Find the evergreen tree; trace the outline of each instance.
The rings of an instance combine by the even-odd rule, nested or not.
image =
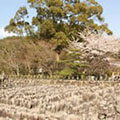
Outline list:
[[[27,35],[31,35],[32,31],[32,27],[29,23],[29,22],[26,21],[26,18],[28,18],[28,12],[26,7],[20,7],[18,11],[16,13],[14,17],[14,18],[11,19],[9,25],[8,24],[5,28],[5,32],[6,31],[10,32],[8,33],[12,32],[17,34],[18,35],[23,36],[26,32]]]
[[[107,24],[104,24],[104,18],[102,17],[103,9],[101,5],[97,2],[94,0],[86,0],[82,1],[78,0],[27,0],[28,4],[29,2],[30,7],[36,10],[36,16],[33,16],[31,25],[27,22],[25,21],[26,16],[28,16],[28,13],[26,7],[21,7],[16,13],[15,17],[12,19],[11,19],[10,23],[5,29],[6,31],[15,33],[22,34],[25,32],[27,32],[27,34],[31,34],[29,33],[32,32],[34,27],[34,31],[38,37],[44,37],[50,39],[58,32],[62,32],[70,39],[71,39],[71,35],[74,36],[76,35],[76,32],[81,31],[83,31],[86,27],[90,29],[99,30],[105,31],[106,33],[111,34],[113,33],[108,29]],[[96,24],[98,23],[98,20],[101,24],[100,25]]]

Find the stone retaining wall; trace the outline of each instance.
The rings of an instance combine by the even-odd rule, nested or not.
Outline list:
[[[9,78],[9,79],[2,81],[1,80],[0,87],[1,88],[8,88],[20,86],[24,87],[25,86],[32,86],[44,84],[61,84],[72,85],[76,84],[77,85],[93,85],[106,84],[110,84],[114,85],[115,84],[120,83],[120,81],[118,80],[113,80],[115,79],[111,80],[99,80],[101,81],[97,80],[73,80],[69,79],[71,80],[67,79],[66,80],[60,79],[48,79],[32,78],[33,79],[29,78]]]

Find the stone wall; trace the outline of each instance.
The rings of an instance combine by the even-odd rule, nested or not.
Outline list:
[[[10,78],[6,79],[5,80],[0,82],[0,88],[8,88],[20,86],[23,87],[28,86],[32,86],[44,84],[62,84],[75,85],[73,84],[80,85],[91,85],[89,84],[93,85],[94,83],[94,85],[105,84],[113,84],[120,83],[119,76],[113,77],[114,78],[105,79],[107,78],[98,80],[93,76],[90,76],[89,78],[82,80],[79,79],[75,80],[74,78],[70,79],[58,79],[57,77],[51,78],[47,79],[49,78],[39,78],[35,76],[31,77],[33,78],[23,77],[25,78],[21,77],[8,77]]]

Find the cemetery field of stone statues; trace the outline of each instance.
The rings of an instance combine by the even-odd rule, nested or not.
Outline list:
[[[93,82],[87,81],[82,81],[70,80],[72,81],[64,80],[54,80],[24,79],[18,79],[14,80],[10,79],[12,80],[5,81],[1,83],[0,94],[0,120],[120,120],[120,84],[117,80],[117,82],[113,81],[114,82],[108,81],[104,82],[104,81],[99,82],[97,81]]]

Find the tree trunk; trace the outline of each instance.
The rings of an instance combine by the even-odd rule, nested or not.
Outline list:
[[[18,77],[20,73],[19,68],[17,65],[16,70],[16,74]]]
[[[56,53],[56,60],[57,62],[60,61],[60,57],[58,53]]]

